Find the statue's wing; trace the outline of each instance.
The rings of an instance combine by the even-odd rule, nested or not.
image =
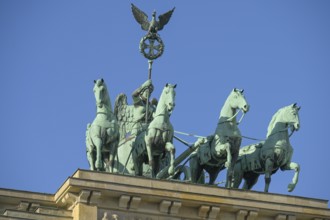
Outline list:
[[[124,94],[122,93],[118,95],[115,102],[114,113],[115,114],[119,124],[120,129],[119,134],[120,132],[120,140],[124,138],[125,138],[127,133],[131,132],[133,123],[134,110],[133,106],[127,104],[127,96]]]
[[[159,19],[158,26],[158,30],[162,30],[164,26],[168,23],[171,17],[173,12],[174,12],[175,8],[175,6],[173,9],[163,14],[158,17]]]
[[[118,95],[116,99],[114,109],[114,113],[118,121],[122,121],[123,119],[123,117],[125,113],[124,109],[125,109],[128,103],[127,102],[127,96],[124,94],[122,93]]]
[[[139,24],[141,24],[141,28],[146,31],[148,31],[149,27],[149,25],[148,16],[142,11],[133,4],[131,4],[132,12],[134,16],[134,17]]]

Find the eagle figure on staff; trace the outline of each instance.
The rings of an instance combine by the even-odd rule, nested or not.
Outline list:
[[[134,17],[139,24],[140,24],[142,29],[149,32],[147,33],[150,34],[157,34],[157,31],[159,31],[163,29],[164,27],[169,21],[174,11],[175,7],[171,10],[159,16],[158,17],[159,20],[157,22],[156,17],[156,12],[155,10],[152,14],[152,18],[150,22],[149,23],[147,14],[142,11],[133,4],[131,4],[132,10]]]

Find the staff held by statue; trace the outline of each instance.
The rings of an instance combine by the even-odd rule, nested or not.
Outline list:
[[[164,51],[164,44],[162,40],[157,32],[163,29],[166,24],[168,23],[175,8],[159,16],[158,17],[158,22],[156,19],[156,11],[153,12],[151,21],[148,21],[148,15],[142,11],[133,4],[131,4],[132,12],[136,20],[141,26],[143,30],[147,31],[147,34],[141,38],[139,47],[140,51],[144,57],[148,59],[149,68],[148,69],[148,79],[151,80],[152,72],[152,67],[153,61],[162,55]],[[146,115],[145,119],[147,125],[148,119],[149,99],[150,93],[147,89],[146,111]]]

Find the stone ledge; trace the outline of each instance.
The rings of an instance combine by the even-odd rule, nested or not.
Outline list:
[[[135,215],[143,217],[151,216],[155,219],[199,219],[203,218],[214,219],[235,219],[254,220],[258,219],[315,220],[330,219],[330,211],[327,207],[327,200],[311,199],[302,197],[233,189],[228,189],[215,186],[200,185],[177,181],[170,181],[92,171],[78,170],[66,180],[54,195],[14,190],[0,189],[0,211],[5,211],[6,216],[0,216],[0,220],[18,220],[22,219],[49,220],[79,219],[87,213],[94,219],[101,219],[105,212],[112,213],[114,212],[124,217],[131,217]]]
[[[136,197],[141,197],[141,204],[150,203],[159,204],[164,200],[181,202],[182,205],[180,209],[185,209],[184,206],[194,207],[196,211],[201,204],[210,207],[218,207],[225,212],[231,213],[235,213],[241,210],[248,210],[247,217],[250,220],[258,216],[257,211],[259,210],[260,215],[267,213],[275,213],[273,214],[285,213],[289,216],[294,215],[307,219],[314,217],[329,218],[330,211],[327,207],[327,203],[325,200],[311,199],[300,197],[291,196],[233,189],[228,189],[214,186],[200,185],[173,181],[161,180],[139,177],[98,172],[90,171],[78,170],[73,176],[68,179],[59,192],[74,193],[78,193],[82,190],[93,190],[100,191],[101,195],[100,201],[117,201],[124,194],[127,198]],[[107,209],[107,203],[101,202],[97,205],[102,209]],[[60,193],[56,195],[56,205],[64,195]]]
[[[27,212],[15,210],[6,210],[3,215],[6,216],[10,217],[26,219],[41,220],[67,220],[74,219],[71,217],[65,217],[61,216],[51,215],[36,213]]]
[[[292,205],[297,205],[306,207],[323,208],[328,208],[328,201],[319,199],[301,197],[297,196],[287,195],[268,193],[253,191],[246,191],[239,189],[229,189],[216,186],[211,186],[194,184],[177,181],[173,181],[153,179],[143,177],[139,177],[127,175],[113,174],[86,170],[82,170],[78,169],[72,176],[71,179],[73,178],[90,180],[116,184],[126,184],[130,186],[143,187],[153,189],[167,189],[168,191],[197,192],[203,191],[203,194],[213,195],[217,195],[223,197],[239,199],[258,200],[258,201],[269,202],[269,196],[272,196],[272,203],[278,203]]]

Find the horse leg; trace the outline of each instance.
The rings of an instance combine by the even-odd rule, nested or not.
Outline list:
[[[231,187],[232,177],[232,172],[233,174],[232,167],[232,159],[231,148],[231,144],[230,144],[227,139],[225,143],[220,140],[222,139],[216,135],[215,139],[216,137],[217,139],[215,149],[216,154],[221,155],[226,155],[227,159],[226,157],[225,167],[229,170],[227,170],[226,183],[226,187],[229,188]],[[222,138],[223,140],[224,138],[224,137]]]
[[[234,172],[235,165],[238,158],[240,145],[241,145],[241,138],[235,138],[232,143],[233,144],[229,144],[229,149],[226,149],[227,153],[227,163],[226,161],[225,165],[228,169],[227,171],[226,186],[227,188],[231,188],[233,186]],[[228,155],[229,153],[232,155]],[[229,160],[229,164],[228,162]]]
[[[91,126],[92,141],[95,147],[96,151],[96,157],[95,166],[98,171],[100,171],[101,170],[103,166],[102,161],[102,146],[103,142],[101,138],[100,139],[101,131],[101,127],[97,126]]]
[[[95,158],[95,155],[94,150],[92,144],[90,144],[90,142],[89,138],[86,138],[86,154],[88,162],[89,162],[90,170],[95,170],[94,162]]]
[[[229,149],[231,146],[228,142],[228,145],[226,149],[227,153],[227,161],[224,166],[228,168],[226,178],[226,186],[227,188],[231,188],[233,183],[234,171],[234,167],[238,157],[238,151]],[[238,146],[240,146],[239,144]],[[228,155],[229,154],[231,155]]]
[[[153,159],[153,165],[151,173],[152,177],[152,178],[156,178],[157,175],[159,171],[160,167],[160,156],[154,156]]]
[[[109,165],[109,158],[108,160],[109,156],[109,155],[105,153],[104,152],[102,156],[103,160],[104,170],[106,172],[110,172]]]
[[[101,170],[103,166],[102,161],[102,153],[101,155],[102,147],[102,140],[100,138],[96,138],[93,142],[94,142],[96,149],[96,157],[95,166],[98,171],[100,171]]]
[[[221,170],[222,167],[221,166],[219,167],[213,166],[215,167],[208,167],[207,171],[209,174],[209,185],[213,185],[214,184],[216,179],[218,175]]]
[[[248,190],[252,189],[252,187],[256,184],[259,177],[259,174],[251,172],[249,172],[244,175],[244,183],[242,189]]]
[[[294,162],[290,162],[288,165],[283,168],[280,168],[284,171],[285,170],[293,170],[295,171],[292,181],[288,186],[288,191],[291,192],[293,191],[295,187],[298,182],[300,169],[300,165]]]
[[[170,168],[169,166],[168,173],[169,175],[173,175],[175,170],[174,166],[175,154],[175,149],[174,145],[170,142],[167,142],[165,146],[166,152],[167,150],[170,154]]]
[[[226,180],[226,188],[231,188],[232,186],[233,172],[233,168],[230,166],[227,171]]]
[[[106,146],[108,150],[109,148],[109,153],[108,157],[103,157],[106,158],[106,171],[112,173],[113,171],[113,165],[115,150],[116,150],[114,142],[116,141],[116,140],[112,131],[112,128],[108,128],[106,131]]]
[[[145,140],[145,141],[147,152],[149,165],[152,169],[153,165],[153,161],[152,152],[151,146],[152,147],[154,137],[158,137],[156,136],[158,132],[154,129],[148,129],[144,138]]]
[[[232,188],[239,188],[239,187],[241,183],[243,178],[243,174],[242,165],[240,161],[236,163],[235,162],[234,170],[233,179]]]
[[[189,161],[191,172],[191,182],[193,183],[197,183],[201,175],[203,169],[202,168],[200,164],[199,163],[197,154],[193,155],[192,155],[190,160]]]
[[[272,160],[274,159],[268,158],[267,158],[265,162],[265,185],[264,192],[268,192],[270,183],[271,181],[271,176],[273,168],[274,161]]]
[[[90,166],[90,170],[95,170],[94,164],[93,151],[87,150],[86,155],[87,153],[87,158]]]
[[[109,172],[112,173],[115,171],[113,169],[114,165],[114,158],[117,153],[118,141],[119,140],[113,140],[113,141],[110,145],[109,163]]]
[[[142,176],[143,172],[143,164],[142,157],[143,159],[143,154],[141,155],[138,154],[138,145],[133,145],[132,154],[133,161],[134,167],[134,171],[136,176]]]

